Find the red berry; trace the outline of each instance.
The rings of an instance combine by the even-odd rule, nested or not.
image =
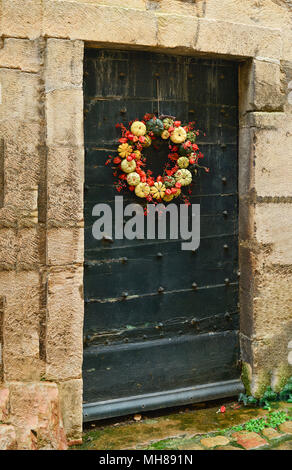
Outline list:
[[[130,155],[127,156],[127,161],[129,161],[129,162],[133,160],[132,156]]]
[[[181,183],[177,182],[175,184],[176,188],[181,188]]]

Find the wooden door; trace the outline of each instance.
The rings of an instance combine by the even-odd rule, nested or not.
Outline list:
[[[238,256],[237,155],[238,117],[237,65],[232,62],[143,52],[88,49],[85,54],[84,84],[86,161],[85,166],[85,264],[84,282],[85,304],[84,345],[84,420],[90,420],[237,394],[241,390],[239,362]],[[210,174],[202,174],[193,188],[190,202],[200,204],[201,216],[201,242],[197,252],[182,251],[180,240],[115,240],[111,243],[95,240],[92,235],[92,226],[96,218],[92,216],[92,207],[98,203],[113,204],[115,191],[111,169],[104,165],[107,155],[115,151],[119,134],[114,124],[142,117],[145,112],[158,112],[176,116],[184,122],[195,120],[198,127],[207,134],[198,142],[205,156],[204,163],[211,168]],[[126,203],[136,199],[127,193],[124,197]],[[157,292],[160,285],[165,289],[162,295]],[[129,298],[123,298],[123,292],[128,292]],[[191,285],[195,282],[198,287],[194,290]]]

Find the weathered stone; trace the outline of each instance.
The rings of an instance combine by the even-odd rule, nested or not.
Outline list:
[[[22,39],[8,38],[4,38],[3,42],[3,46],[0,50],[0,67],[2,67],[14,69],[18,69],[25,72],[39,72],[40,60],[38,43],[35,39],[34,41]]]
[[[82,334],[84,305],[83,304],[83,267],[78,268],[64,269],[58,268],[51,269],[48,278],[48,313],[46,337],[47,369],[47,378],[51,380],[61,380],[81,377],[81,371],[83,351],[83,339]]]
[[[286,27],[282,29],[283,45],[282,59],[288,61],[292,62],[292,50],[291,46],[292,40],[292,34],[291,27]]]
[[[277,439],[282,437],[282,435],[274,429],[272,428],[265,428],[262,432],[263,436],[270,440]]]
[[[283,90],[281,81],[283,77],[281,72],[280,63],[270,62],[263,60],[258,60],[254,59],[252,63],[248,62],[241,66],[241,78],[240,82],[241,88],[241,110],[246,112],[255,110],[260,111],[269,111],[282,110],[283,108],[285,97]]]
[[[0,135],[7,141],[15,141],[19,144],[18,151],[27,149],[31,152],[32,144],[35,149],[35,142],[38,143],[39,137],[39,127],[35,136],[35,129],[32,125],[39,122],[39,109],[38,105],[39,91],[39,77],[35,74],[26,73],[18,70],[0,69],[0,76],[2,104],[0,107],[0,120],[1,128]]]
[[[92,4],[88,4],[64,1],[44,0],[44,9],[43,32],[46,36],[58,37],[68,39],[78,39],[86,41],[92,41],[109,42],[123,44],[131,44],[156,45],[156,18],[152,13],[134,9]]]
[[[218,435],[220,436],[209,437],[201,439],[201,441],[200,441],[203,446],[207,448],[212,448],[218,446],[226,445],[229,444],[230,440],[230,439],[224,436],[222,436]]]
[[[26,271],[21,271],[17,273],[14,271],[2,271],[0,274],[0,286],[1,294],[4,294],[6,298],[4,316],[3,329],[5,337],[3,351],[4,376],[6,381],[15,380],[39,380],[42,370],[39,355],[39,336],[40,320],[39,316],[40,302],[40,282],[38,272]]]
[[[0,422],[6,422],[9,415],[9,389],[7,388],[0,388]]]
[[[17,449],[17,448],[16,436],[14,426],[10,425],[2,424],[0,424],[0,450],[13,450]]]
[[[269,244],[270,248],[266,254],[266,261],[272,264],[292,265],[292,205],[283,203],[272,204],[266,203],[256,205],[255,213],[256,231],[256,238],[258,242],[265,245]],[[285,230],[283,230],[283,225],[285,225]]]
[[[49,226],[56,226],[64,224],[74,225],[83,220],[83,172],[84,152],[81,147],[69,148],[61,148],[51,147],[48,151],[48,199],[47,218]]]
[[[46,60],[45,79],[45,83],[46,91],[53,91],[57,89],[72,88],[81,88],[83,79],[83,41],[73,41],[57,39],[48,39],[47,44]]]
[[[152,10],[156,13],[170,14],[178,16],[194,17],[198,15],[198,11],[200,10],[197,5],[201,2],[194,1],[188,2],[178,0],[154,0],[146,2],[147,9]]]
[[[73,442],[82,439],[82,404],[83,384],[82,379],[75,379],[62,382],[59,385],[60,403],[63,420],[67,438],[69,445],[73,445]]]
[[[59,401],[58,388],[56,384],[44,382],[23,384],[11,382],[10,388],[11,423],[15,426],[17,439],[19,448],[30,450],[38,449],[47,446],[52,449],[61,450],[65,450],[67,446],[60,409]]]
[[[42,0],[2,0],[1,7],[1,18],[0,29],[2,34],[9,37],[21,37],[33,39],[39,36],[41,32],[42,16]]]
[[[279,428],[282,433],[288,434],[292,434],[292,421],[287,421],[285,422],[281,424],[280,424]]]
[[[195,47],[196,51],[231,55],[241,57],[253,57],[258,56],[267,58],[278,59],[281,57],[281,30],[256,26],[248,26],[244,24],[221,21],[211,20],[200,18],[197,41]]]
[[[83,252],[84,248],[84,229],[76,227],[74,228],[53,228],[48,231],[47,238],[48,264],[53,265],[65,265],[69,264],[82,263],[84,258]]]
[[[280,28],[288,23],[290,19],[288,1],[286,6],[277,1],[270,0],[260,1],[256,2],[256,1],[245,2],[241,0],[220,0],[220,2],[213,0],[207,0],[205,7],[205,14],[207,18],[211,18],[219,20],[223,20],[227,19],[235,23],[241,23],[253,25],[260,25],[273,28],[278,27]]]
[[[193,17],[176,16],[172,14],[168,15],[164,14],[165,15],[157,15],[158,29],[157,35],[157,39],[158,45],[171,48],[177,47],[181,47],[192,48],[195,46],[195,41],[198,25],[198,20]]]
[[[10,229],[8,228],[0,230],[0,270],[5,269],[15,269],[16,267],[19,269],[29,269],[36,268],[39,262],[38,241],[38,234],[37,229],[33,228],[21,229],[23,230],[15,229]]]
[[[239,144],[240,159],[239,162],[239,188],[240,196],[248,195],[251,190],[261,197],[291,197],[292,194],[290,180],[285,176],[291,173],[292,169],[292,154],[290,142],[291,138],[289,130],[292,124],[291,116],[283,113],[248,112],[248,118],[242,119],[241,124]]]
[[[54,147],[61,146],[70,147],[83,145],[83,128],[82,124],[83,114],[83,98],[82,89],[71,89],[57,90],[47,93],[46,98],[47,135],[47,145]]]
[[[232,434],[232,436],[236,442],[247,450],[254,449],[256,449],[264,446],[267,445],[267,441],[263,439],[260,435],[254,432],[251,432],[242,431]]]

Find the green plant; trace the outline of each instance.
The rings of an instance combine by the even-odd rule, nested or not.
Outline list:
[[[252,419],[244,424],[243,425],[233,426],[230,430],[236,432],[245,430],[246,431],[260,433],[264,428],[268,428],[270,427],[275,428],[284,422],[292,419],[285,411],[274,411],[262,418],[258,418]]]
[[[267,387],[261,398],[256,398],[250,395],[244,394],[239,395],[238,401],[243,403],[244,406],[251,405],[259,406],[265,409],[270,410],[271,408],[270,403],[280,401],[285,401],[292,404],[292,377],[290,377],[287,383],[279,393],[273,391],[271,387]]]

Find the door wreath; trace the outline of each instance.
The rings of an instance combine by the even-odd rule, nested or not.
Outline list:
[[[119,178],[115,185],[118,192],[125,188],[134,193],[138,197],[154,203],[169,202],[178,197],[182,197],[185,203],[190,204],[184,190],[188,188],[189,195],[194,177],[198,176],[198,170],[202,169],[208,173],[210,169],[200,165],[199,161],[204,157],[195,141],[200,132],[194,128],[194,122],[190,122],[184,125],[178,120],[171,116],[157,116],[153,114],[145,114],[141,121],[137,120],[131,121],[128,128],[120,123],[115,126],[121,130],[121,136],[117,150],[118,156],[108,156],[106,165],[112,163],[114,176]],[[159,147],[159,141],[168,143],[168,150],[167,161],[163,169],[163,174],[154,177],[152,171],[147,168],[147,157],[143,155],[144,149],[152,146],[156,151]]]

